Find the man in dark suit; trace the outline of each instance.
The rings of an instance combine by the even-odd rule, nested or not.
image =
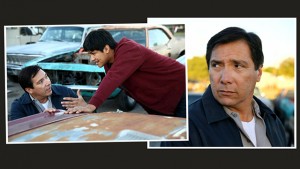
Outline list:
[[[24,117],[43,112],[53,113],[59,109],[64,109],[72,107],[76,105],[82,105],[86,104],[82,98],[79,90],[77,91],[78,97],[74,91],[66,87],[59,85],[52,85],[50,80],[45,71],[43,71],[41,67],[37,65],[32,65],[34,66],[29,66],[22,69],[18,77],[19,83],[25,92],[21,97],[13,101],[11,107],[11,111],[10,120],[13,120]],[[61,104],[65,97],[72,98],[73,105],[71,104],[67,107]]]

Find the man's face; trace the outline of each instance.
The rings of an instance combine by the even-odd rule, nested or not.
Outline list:
[[[210,81],[213,94],[217,101],[221,103],[224,106],[234,109],[239,109],[251,105],[253,94],[254,88],[257,81],[259,83],[262,72],[261,68],[255,70],[254,64],[251,58],[251,54],[250,49],[247,43],[243,40],[239,40],[225,44],[221,44],[217,46],[213,49],[210,61],[210,66],[209,71]]]
[[[91,59],[90,57],[91,61],[92,61],[99,67],[101,67],[108,63],[112,63],[112,57],[113,57],[111,53],[113,51],[108,47],[110,46],[106,45],[103,51],[104,52],[97,50],[96,50],[89,52]]]
[[[42,70],[39,70],[35,77],[34,77],[31,79],[33,84],[33,88],[26,88],[26,91],[34,97],[34,98],[40,100],[38,101],[45,99],[52,94],[51,86],[51,82],[49,78],[46,73]]]

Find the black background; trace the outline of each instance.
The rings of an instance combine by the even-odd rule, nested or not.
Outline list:
[[[269,169],[298,168],[300,154],[298,149],[194,149],[147,149],[147,143],[82,143],[42,144],[6,144],[5,99],[5,90],[1,91],[1,130],[0,164],[2,169],[15,169],[19,168],[30,169],[37,168],[41,169],[48,168],[56,169],[60,168],[71,169],[77,168],[88,169],[93,168],[150,168],[182,168],[186,169],[195,168],[204,168],[208,169],[217,168],[267,168]],[[157,0],[132,2],[128,1],[102,1],[98,0],[72,1],[53,0],[49,1],[44,1],[28,0],[20,2],[13,0],[1,0],[1,5],[0,14],[1,28],[3,32],[0,36],[2,44],[0,48],[2,58],[1,63],[1,73],[4,80],[5,78],[4,55],[4,26],[9,25],[42,25],[65,24],[89,24],[112,23],[138,23],[147,22],[147,17],[222,17],[297,17],[297,28],[298,24],[299,9],[295,2],[284,1],[280,3],[272,1],[269,2],[254,0],[243,1],[239,0],[234,1],[230,0],[218,2],[214,0],[200,1],[170,1],[166,2]],[[3,79],[1,84],[2,90],[6,87]]]

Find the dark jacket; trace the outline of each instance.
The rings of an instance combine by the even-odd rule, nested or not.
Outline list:
[[[210,85],[201,98],[196,101],[189,106],[189,141],[171,142],[166,142],[162,143],[162,146],[197,147],[243,147],[239,128],[236,124],[233,119],[228,116],[223,107],[213,96]],[[261,112],[261,116],[264,120],[266,127],[266,133],[268,138],[270,142],[273,147],[283,147],[287,146],[287,143],[284,128],[280,120],[275,113],[270,110],[267,106],[254,96],[255,101],[258,103]]]
[[[12,120],[16,119],[35,114],[40,113],[36,107],[35,106],[30,96],[26,91],[19,99],[14,100],[11,106],[10,119],[11,120]],[[77,97],[77,96],[74,91],[66,87],[58,85],[52,85],[52,91],[51,100],[53,105],[58,109],[64,109],[66,108],[62,107],[61,102],[63,99],[63,97]]]

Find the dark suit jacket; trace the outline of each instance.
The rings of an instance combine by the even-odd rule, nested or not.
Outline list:
[[[28,93],[25,92],[19,99],[14,100],[11,106],[10,119],[11,120],[12,120],[16,119],[35,114],[40,113],[36,107],[35,106]],[[66,87],[59,85],[52,85],[52,91],[51,100],[53,105],[58,109],[64,109],[66,108],[62,107],[61,102],[63,99],[63,97],[76,97],[77,99],[77,96],[74,91]]]

